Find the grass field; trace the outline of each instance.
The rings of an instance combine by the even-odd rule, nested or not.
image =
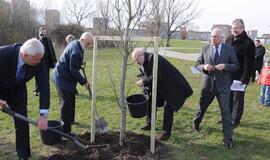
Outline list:
[[[223,147],[221,125],[216,123],[220,117],[219,110],[216,100],[210,105],[201,125],[201,132],[197,133],[191,132],[192,122],[199,100],[201,75],[193,75],[189,68],[194,65],[194,62],[169,59],[185,76],[190,83],[194,91],[193,95],[187,100],[183,107],[179,112],[175,113],[173,130],[171,138],[166,143],[171,147],[171,152],[167,158],[169,160],[270,160],[269,147],[270,149],[270,108],[264,107],[258,104],[259,86],[255,84],[250,84],[247,88],[245,103],[245,109],[242,122],[238,128],[234,130],[234,149],[228,150]],[[109,69],[116,84],[118,87],[120,76],[121,56],[111,50],[104,50],[99,52],[97,66],[97,109],[100,115],[106,119],[109,123],[110,130],[119,130],[120,123],[120,113],[111,85],[108,74]],[[2,113],[0,116],[0,160],[16,159],[15,147],[14,130],[12,118]],[[90,122],[91,102],[86,90],[82,87],[78,85],[79,94],[76,98],[76,120],[81,124],[73,126],[73,132],[80,134],[90,130]],[[31,126],[31,137],[32,159],[39,159],[43,156],[52,154],[57,146],[53,147],[44,145],[40,140],[39,131],[35,127]],[[34,81],[28,82],[28,103],[29,117],[37,120],[38,114],[38,98],[33,95]],[[139,73],[137,66],[129,64],[127,78],[126,89],[130,88],[129,94],[140,92],[140,89],[134,85],[136,73]],[[58,98],[53,84],[51,82],[51,107],[49,115],[49,119],[59,119]],[[148,135],[149,131],[142,131],[138,128],[144,123],[144,119],[134,119],[127,115],[127,130]],[[92,54],[88,52],[85,54],[87,58],[87,76],[91,79],[92,64],[91,59]],[[163,109],[159,108],[157,119],[157,132],[161,130],[163,114]]]

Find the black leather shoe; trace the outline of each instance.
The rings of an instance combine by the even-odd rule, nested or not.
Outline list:
[[[193,124],[192,128],[193,130],[194,131],[199,132],[200,130],[199,125],[194,123]]]
[[[234,148],[233,147],[233,145],[232,141],[228,141],[224,142],[224,144],[225,148],[230,149]]]
[[[161,141],[162,141],[166,140],[170,138],[171,133],[170,133],[166,131],[162,131],[162,133],[158,135],[157,136],[156,138]]]
[[[149,123],[147,123],[140,128],[142,130],[151,130],[151,124]]]

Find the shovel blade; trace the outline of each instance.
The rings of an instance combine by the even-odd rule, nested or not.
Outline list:
[[[105,118],[99,118],[101,119],[96,119],[95,122],[95,128],[97,129],[95,129],[97,133],[106,133],[107,132],[109,128],[108,127],[108,123],[103,119]]]

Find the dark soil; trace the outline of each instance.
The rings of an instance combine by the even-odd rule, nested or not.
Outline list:
[[[78,147],[70,142],[64,146],[60,146],[58,150],[54,152],[54,154],[49,157],[43,158],[41,159],[46,160],[143,160],[162,159],[166,158],[166,154],[168,154],[168,147],[164,144],[163,144],[158,141],[157,140],[155,145],[156,147],[155,156],[150,151],[150,137],[141,134],[137,134],[132,132],[126,132],[126,142],[124,146],[120,146],[119,141],[119,132],[109,132],[102,134],[96,135],[95,139],[95,143],[90,143],[90,133],[89,132],[78,136],[78,140],[84,144],[88,144],[90,147],[83,151]]]

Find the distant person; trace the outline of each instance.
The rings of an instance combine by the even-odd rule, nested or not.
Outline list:
[[[198,110],[195,115],[193,125],[193,130],[199,131],[199,127],[201,122],[208,107],[216,96],[221,112],[223,128],[223,137],[224,144],[226,148],[232,148],[233,132],[233,121],[229,106],[230,100],[231,72],[238,70],[238,63],[235,52],[234,48],[227,44],[223,44],[222,41],[223,40],[222,33],[220,29],[214,28],[211,33],[211,44],[207,45],[202,48],[202,52],[198,58],[196,64],[196,68],[200,71],[204,73],[201,84],[202,86]]]
[[[251,81],[254,82],[255,82],[256,75],[256,71],[258,71],[259,75],[260,74],[263,64],[265,52],[265,47],[262,46],[260,42],[260,40],[255,40],[255,44],[256,48],[255,56],[254,69],[252,75]]]
[[[41,59],[44,55],[44,48],[41,42],[35,38],[28,40],[22,45],[18,44],[5,46],[0,47],[0,103],[0,111],[7,103],[11,109],[17,113],[27,117],[27,113],[29,108],[27,110],[27,88],[26,83],[32,79],[35,76],[38,86],[40,90],[39,103],[40,116],[38,122],[38,128],[43,130],[47,130],[47,116],[49,108],[50,95],[49,90],[49,82],[48,78],[47,71]],[[17,118],[14,118],[15,131],[16,139],[16,149],[19,159],[26,160],[31,156],[30,145],[29,127],[29,123],[28,123]]]
[[[67,44],[68,44],[74,40],[75,40],[75,36],[71,34],[67,35],[66,39],[65,39]]]
[[[232,45],[235,49],[237,58],[239,63],[239,67],[238,70],[232,73],[232,80],[238,80],[243,86],[244,84],[248,85],[250,80],[251,75],[253,71],[255,54],[255,46],[253,40],[249,38],[246,32],[245,33],[245,28],[244,21],[241,19],[235,19],[232,23],[232,35],[230,36],[226,39],[226,43]],[[234,122],[233,127],[236,128],[240,123],[244,110],[244,103],[245,91],[231,91],[230,104],[230,108]]]
[[[75,111],[76,101],[75,97],[71,97],[71,101],[73,101],[70,103],[74,103],[73,104],[71,108],[71,124],[78,124],[78,122],[75,122]],[[67,44],[67,45],[74,40],[75,40],[75,36],[71,34],[70,34],[68,35],[67,35],[65,40]],[[78,93],[78,91],[76,88],[75,90],[75,94],[77,97]]]
[[[44,47],[44,56],[42,60],[43,60],[47,70],[48,79],[49,79],[50,69],[55,67],[56,60],[57,62],[55,52],[53,44],[51,40],[46,34],[46,29],[43,27],[42,26],[39,30],[39,36],[38,38],[42,43]],[[39,94],[39,89],[36,83],[34,93],[37,97]]]
[[[261,89],[259,101],[260,103],[261,104],[265,106],[270,106],[270,59],[268,58],[266,62],[265,63],[265,64],[262,69],[258,79],[258,84],[261,84]]]
[[[75,99],[75,94],[76,86],[78,82],[87,89],[91,88],[90,87],[90,83],[83,77],[79,71],[83,62],[85,49],[91,47],[93,43],[93,35],[89,32],[84,32],[81,36],[79,40],[75,40],[71,42],[66,47],[60,57],[58,62],[52,72],[52,79],[56,86],[56,88],[60,101],[61,119],[64,123],[63,130],[66,133],[72,136],[76,136],[71,132],[72,114],[72,108],[75,107],[71,99]]]
[[[174,111],[177,112],[183,105],[186,99],[193,93],[192,89],[189,84],[181,73],[167,60],[163,56],[158,56],[158,75],[157,82],[158,80],[157,91],[157,105],[165,104],[164,109],[163,126],[161,134],[157,136],[157,139],[162,140],[166,140],[170,138],[173,122]],[[153,77],[152,73],[153,67],[153,60],[154,54],[146,52],[142,49],[133,49],[132,58],[133,62],[137,64],[141,67],[140,70],[142,73],[142,77],[138,80],[136,84],[140,87],[142,87],[148,90],[148,94],[150,97],[148,103],[146,125],[140,129],[147,130],[151,130],[151,120],[152,90],[152,83]]]

